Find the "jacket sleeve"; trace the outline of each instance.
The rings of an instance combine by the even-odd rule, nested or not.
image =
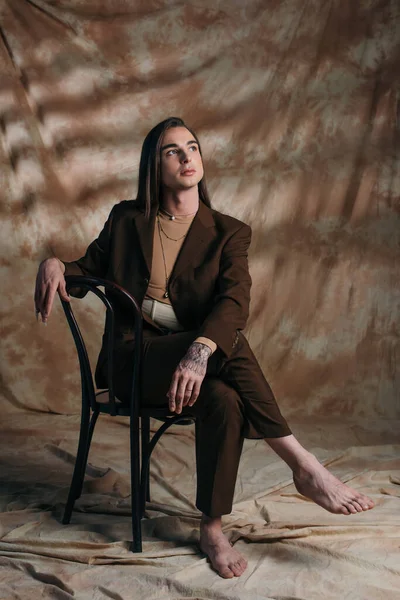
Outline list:
[[[225,355],[229,356],[237,342],[238,336],[238,331],[244,329],[249,315],[251,280],[248,267],[248,250],[251,240],[251,228],[245,224],[234,233],[226,243],[223,249],[220,262],[220,269],[216,286],[216,293],[212,310],[203,322],[198,335],[209,338],[215,342]]]
[[[69,262],[62,261],[65,266],[65,271],[64,276],[71,275],[84,275],[105,278],[108,270],[110,255],[110,245],[115,208],[114,206],[102,230],[97,238],[88,247],[84,256],[75,261]],[[80,290],[76,288],[70,291],[72,295],[78,297],[84,297],[88,291]]]

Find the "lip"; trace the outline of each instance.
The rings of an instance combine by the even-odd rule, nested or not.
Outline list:
[[[181,175],[188,175],[186,176],[192,175],[197,172],[196,171],[195,169],[186,169],[183,171],[181,171]]]

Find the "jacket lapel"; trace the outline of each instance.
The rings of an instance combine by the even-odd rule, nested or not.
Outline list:
[[[192,265],[196,257],[203,249],[214,237],[214,229],[215,224],[211,209],[200,201],[199,204],[199,209],[194,219],[187,236],[183,244],[176,261],[170,277],[170,282],[177,277],[187,268]]]
[[[215,224],[211,209],[200,201],[199,205],[199,209],[194,219],[188,234],[183,244],[174,266],[173,270],[170,276],[170,281],[178,276],[188,267],[192,265],[195,258],[209,242],[213,239],[214,235],[213,228]],[[149,220],[145,218],[144,212],[138,212],[134,219],[135,224],[143,257],[149,273],[151,273],[153,246],[153,239],[157,208],[152,206]]]
[[[153,248],[153,238],[157,209],[156,207],[152,207],[149,219],[146,219],[144,212],[140,211],[134,218],[136,228],[143,257],[150,275],[151,271]]]

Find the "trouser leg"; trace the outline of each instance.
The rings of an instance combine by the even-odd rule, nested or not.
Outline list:
[[[282,437],[291,434],[290,428],[281,414],[273,393],[261,370],[245,337],[240,333],[237,344],[229,358],[219,363],[210,364],[209,371],[217,373],[217,377],[206,377],[202,385],[206,398],[202,400],[203,415],[196,422],[196,454],[198,485],[196,505],[202,512],[211,517],[231,513],[234,491],[244,437],[257,438],[263,437],[270,438]]]
[[[237,391],[243,403],[246,420],[243,435],[247,438],[272,438],[290,435],[291,431],[279,408],[274,395],[244,335],[240,333],[236,345],[228,359],[224,361],[222,366],[218,373],[218,377]]]
[[[210,517],[230,513],[240,457],[244,438],[280,437],[290,434],[290,430],[280,412],[272,392],[244,336],[240,335],[236,346],[228,359],[223,359],[219,350],[209,359],[206,377],[203,382],[199,398],[193,407],[185,407],[183,411],[196,415],[196,453],[198,482],[197,507]],[[145,336],[143,354],[142,401],[145,406],[168,406],[168,400],[166,396],[174,370],[196,336],[196,332],[186,332],[165,336],[150,333]],[[122,399],[129,387],[133,356],[128,344],[122,351],[118,351],[117,362],[119,371],[115,378],[116,395]]]
[[[207,375],[203,381],[198,399],[192,407],[184,407],[183,412],[187,412],[196,416],[196,455],[197,487],[196,506],[208,516],[218,516],[231,513],[235,485],[243,443],[244,415],[243,404],[237,391],[217,376],[222,364],[220,354],[216,353],[209,360]],[[144,405],[167,404],[166,394],[176,367],[192,342],[196,337],[196,332],[146,339],[144,344],[143,359],[143,400]]]
[[[196,506],[206,515],[212,517],[231,513],[233,497],[241,453],[244,439],[242,434],[244,419],[242,402],[237,392],[218,378],[209,377],[204,380],[203,384],[202,397],[197,407],[198,413],[196,417],[196,463],[198,484],[197,489]]]

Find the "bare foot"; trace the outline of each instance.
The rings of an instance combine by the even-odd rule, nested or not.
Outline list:
[[[213,519],[203,518],[200,529],[200,548],[208,557],[214,570],[223,578],[228,578],[239,577],[243,573],[247,566],[247,561],[233,548],[228,540],[223,533],[221,527],[221,518]]]
[[[301,463],[300,467],[294,471],[294,482],[299,493],[309,498],[322,507],[333,513],[346,515],[366,511],[374,507],[374,502],[367,496],[354,490],[343,483],[333,475],[322,465],[318,461],[315,456],[309,453],[309,458]]]

